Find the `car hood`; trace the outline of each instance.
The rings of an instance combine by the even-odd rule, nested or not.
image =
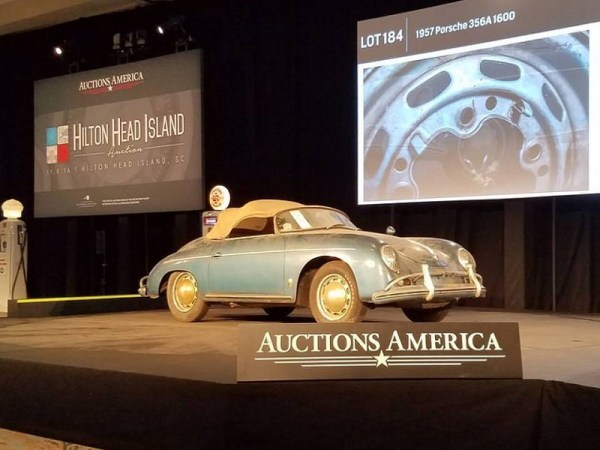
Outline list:
[[[458,263],[457,254],[461,246],[454,242],[444,239],[425,237],[398,237],[385,234],[355,230],[335,229],[337,230],[329,230],[328,233],[335,234],[352,234],[359,238],[367,237],[375,240],[382,244],[386,244],[391,246],[403,257],[415,263],[424,264],[435,267],[455,267]]]
[[[421,264],[426,264],[437,267],[445,267],[452,266],[458,262],[457,255],[461,246],[451,241],[435,238],[411,237],[399,237],[377,234],[383,242],[392,246],[398,253],[414,262]]]

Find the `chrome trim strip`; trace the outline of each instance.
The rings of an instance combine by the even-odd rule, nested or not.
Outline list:
[[[285,303],[293,303],[293,298],[290,296],[277,295],[265,294],[241,294],[223,293],[225,294],[217,293],[208,293],[204,295],[205,299],[226,300],[230,300],[233,302],[244,302],[255,301],[259,300],[266,303],[273,302],[278,300]]]
[[[217,256],[220,258],[231,256],[256,255],[268,254],[283,253],[312,252],[321,252],[344,251],[356,251],[356,248],[312,248],[310,249],[286,249],[267,251],[248,252],[230,253],[221,253]],[[176,258],[164,262],[166,263],[177,263],[194,260],[210,258],[214,257],[215,253],[210,255],[193,256]],[[326,253],[321,256],[328,256]]]
[[[170,264],[172,263],[177,264],[183,262],[194,260],[211,258],[211,255],[204,255],[200,256],[191,256],[187,257],[175,258],[170,260],[164,261],[164,264]]]
[[[281,250],[261,251],[250,251],[246,252],[230,253],[219,253],[218,257],[221,258],[232,256],[258,255],[274,254],[279,253],[283,253],[285,252],[282,248]],[[216,256],[216,254],[214,254],[210,256]]]

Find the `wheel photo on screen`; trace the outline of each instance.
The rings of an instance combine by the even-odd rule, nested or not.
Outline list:
[[[554,192],[586,191],[589,187],[589,106],[589,35],[585,31],[433,58],[363,69],[363,93],[364,143],[362,159],[363,202],[469,197],[540,194]]]

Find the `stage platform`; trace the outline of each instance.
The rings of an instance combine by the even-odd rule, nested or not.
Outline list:
[[[202,323],[186,324],[176,322],[166,310],[38,318],[0,318],[0,427],[106,449],[263,448],[471,448],[600,448],[600,315],[588,316],[454,308],[446,320],[454,322],[519,322],[525,380],[373,380],[302,382],[236,383],[237,327],[243,323],[270,322],[258,309],[213,309]],[[408,321],[398,309],[370,310],[365,321]],[[309,312],[300,310],[287,319],[291,323],[311,323]]]

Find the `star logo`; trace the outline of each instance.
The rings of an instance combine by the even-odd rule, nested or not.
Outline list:
[[[113,91],[113,86],[111,85],[108,86],[108,91],[111,92]]]
[[[376,367],[382,366],[388,367],[388,363],[387,362],[390,357],[391,356],[384,355],[383,351],[381,350],[378,356],[373,356],[377,363]]]

